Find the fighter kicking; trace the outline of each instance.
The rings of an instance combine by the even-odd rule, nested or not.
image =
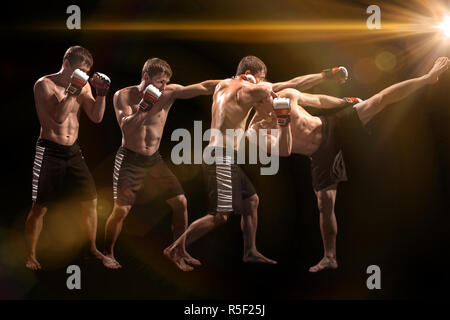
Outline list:
[[[334,209],[338,182],[347,180],[342,150],[345,149],[345,141],[351,141],[351,135],[357,135],[373,117],[389,105],[403,99],[425,85],[437,83],[439,76],[449,68],[449,58],[440,56],[428,73],[420,77],[395,84],[385,89],[364,101],[356,98],[346,98],[342,99],[321,95],[313,95],[305,94],[293,89],[288,89],[278,92],[279,97],[289,98],[291,103],[292,143],[291,152],[304,155],[310,156],[311,160],[312,180],[320,214],[320,226],[324,249],[324,257],[314,266],[309,269],[310,272],[317,272],[326,269],[336,269],[338,265],[336,255],[336,247],[337,225]],[[276,114],[272,113],[271,118],[257,112],[250,125],[255,130],[276,128]],[[344,106],[347,104],[353,106],[328,116],[320,117],[312,116],[301,107],[306,106],[324,108],[331,108]],[[273,142],[278,139],[280,144],[284,143],[285,139],[272,135],[268,132]],[[290,149],[287,145],[285,149]]]
[[[90,86],[88,73],[93,65],[93,58],[88,50],[79,46],[73,46],[68,49],[63,58],[62,68],[59,72],[40,78],[34,85],[35,104],[41,127],[34,160],[32,186],[32,207],[27,217],[25,229],[28,254],[26,260],[26,267],[32,270],[37,270],[42,268],[36,257],[36,248],[43,225],[43,218],[47,211],[49,203],[59,198],[61,190],[71,187],[81,204],[83,221],[90,243],[90,254],[94,257],[103,261],[108,259],[96,249],[97,213],[96,209],[97,201],[96,190],[93,178],[86,164],[77,141],[79,128],[80,106],[85,111],[91,121],[98,123],[102,120],[105,109],[105,97],[111,84],[108,77],[100,73],[95,73],[90,80]],[[96,89],[96,98],[92,96],[91,85]]]
[[[183,86],[176,84],[168,84],[172,75],[172,70],[167,62],[158,58],[147,59],[142,70],[140,84],[124,88],[116,92],[113,100],[117,120],[122,132],[122,144],[117,153],[115,161],[113,177],[114,208],[106,223],[105,238],[105,254],[111,260],[105,260],[104,264],[107,268],[116,269],[121,267],[114,254],[114,247],[122,228],[124,220],[130,211],[136,198],[137,193],[146,179],[160,187],[166,200],[173,212],[172,227],[174,239],[178,238],[185,230],[187,226],[187,203],[182,186],[168,167],[158,151],[168,113],[176,99],[189,99],[201,95],[212,95],[219,80],[210,80],[187,86]]]

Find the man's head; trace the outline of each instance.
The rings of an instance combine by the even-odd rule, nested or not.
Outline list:
[[[73,46],[68,48],[64,55],[63,60],[63,68],[68,69],[71,74],[75,69],[79,69],[88,74],[93,64],[93,58],[90,52],[86,49],[80,46]]]
[[[162,92],[165,88],[169,81],[172,75],[172,71],[170,65],[165,61],[161,59],[157,58],[151,58],[146,61],[143,67],[142,72],[142,76],[141,80],[145,82],[145,86],[151,84],[157,88]]]
[[[267,73],[267,68],[263,61],[257,57],[255,56],[247,56],[243,58],[242,58],[237,68],[236,75],[246,74],[250,74],[254,76],[256,80],[257,84],[258,83],[265,80]]]

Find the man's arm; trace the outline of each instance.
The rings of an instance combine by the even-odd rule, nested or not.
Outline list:
[[[193,98],[197,96],[204,95],[213,95],[215,88],[220,81],[221,80],[209,80],[199,83],[185,86],[174,84],[170,85],[173,90],[173,99],[188,99]]]
[[[259,135],[261,130],[265,130],[266,136],[266,141],[267,151],[270,155],[272,147],[273,146],[278,143],[279,145],[279,156],[286,157],[291,154],[292,146],[292,135],[291,131],[290,126],[281,129],[277,127],[277,117],[273,114],[266,118],[261,117],[257,111],[250,123],[248,131],[248,135],[255,135],[253,142],[257,140],[259,145],[263,141],[258,141]]]
[[[279,154],[283,156],[287,156],[291,153],[292,145],[292,134],[290,124],[290,99],[277,99],[277,95],[273,92],[271,84],[264,82],[256,85],[248,84],[241,88],[241,96],[238,95],[238,100],[244,103],[249,103],[261,117],[265,117],[273,122],[274,128],[278,129],[278,134],[274,135],[271,133],[267,142],[267,149],[270,150],[273,143],[279,143]]]
[[[236,94],[236,98],[239,104],[253,107],[258,110],[263,114],[268,114],[272,111],[270,99],[277,97],[277,94],[273,92],[272,88],[272,84],[266,82],[262,82],[258,84],[254,84],[246,82],[237,90]],[[266,108],[263,107],[266,106]]]
[[[287,98],[291,99],[292,103],[297,104],[301,106],[305,106],[326,109],[330,109],[345,106],[348,102],[343,98],[339,98],[331,96],[310,94],[300,92],[294,89],[285,89],[280,95]]]
[[[249,134],[255,133],[260,139],[259,133],[262,131],[266,137],[267,141],[258,141],[258,144],[266,143],[267,150],[270,154],[272,151],[272,147],[278,144],[278,154],[281,156],[288,156],[291,154],[292,146],[292,135],[290,123],[290,104],[289,99],[274,99],[272,112],[269,113],[267,117],[262,116],[267,113],[266,108],[262,108],[262,104],[256,104],[254,107],[256,112],[249,126]]]
[[[325,109],[330,109],[339,107],[343,106],[347,103],[345,99],[331,96],[323,95],[317,95],[302,93],[298,92],[296,96],[297,101],[298,105],[318,108]]]
[[[101,123],[105,110],[106,100],[105,96],[98,96],[94,99],[93,94],[92,96],[91,88],[88,83],[83,89],[82,96],[82,100],[81,105],[91,121],[95,123]]]
[[[309,89],[321,83],[327,79],[333,80],[338,83],[345,83],[348,77],[348,70],[344,67],[335,67],[335,68],[323,70],[321,73],[312,74],[308,75],[300,76],[287,81],[273,84],[273,91],[277,92],[287,88],[292,88],[297,90],[302,91]]]
[[[41,107],[45,107],[46,111],[51,117],[56,122],[60,124],[66,120],[72,109],[75,105],[76,101],[76,95],[71,95],[66,92],[64,96],[60,102],[49,85],[49,80],[42,78],[37,81],[34,87],[34,95],[36,107],[39,113],[45,110]]]
[[[293,88],[302,91],[309,89],[321,83],[325,80],[321,73],[316,73],[318,74],[313,74],[301,76],[292,79],[284,82],[273,83],[273,90],[276,92],[280,91],[287,88]]]
[[[142,111],[140,111],[138,107],[132,108],[126,101],[121,91],[117,91],[114,95],[113,102],[117,120],[119,125],[123,131],[127,131],[129,127],[133,127],[140,126],[144,120],[146,113]]]
[[[94,87],[96,91],[96,98],[93,97],[91,87],[88,82],[83,89],[84,94],[82,97],[82,105],[86,113],[91,120],[95,123],[101,123],[105,110],[106,100],[106,96],[108,92],[111,82],[108,76],[102,73],[96,72],[90,80],[92,87]]]

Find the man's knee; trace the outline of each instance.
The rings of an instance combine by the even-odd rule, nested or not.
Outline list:
[[[94,199],[81,202],[81,206],[83,211],[86,212],[86,211],[89,212],[96,211],[97,205],[97,198]]]
[[[217,213],[214,215],[214,219],[216,223],[217,224],[223,224],[227,222],[228,218],[228,214]]]
[[[255,210],[258,208],[259,202],[259,198],[257,194],[255,194],[246,200],[250,209]]]
[[[167,201],[170,206],[171,206],[173,211],[176,212],[183,212],[187,210],[187,200],[185,196],[186,195],[179,195],[177,196],[172,198]]]
[[[113,218],[120,220],[124,220],[130,211],[131,209],[131,205],[124,204],[120,204],[116,203],[114,206],[113,213]]]
[[[38,204],[33,202],[31,211],[30,212],[29,217],[33,218],[37,218],[42,217],[47,213],[48,208],[46,205]]]
[[[321,190],[316,192],[318,207],[320,213],[325,214],[330,214],[332,213],[334,209],[335,195],[333,190]]]

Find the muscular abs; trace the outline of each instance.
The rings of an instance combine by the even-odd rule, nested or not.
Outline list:
[[[151,155],[159,149],[160,141],[162,136],[165,123],[167,117],[167,113],[163,108],[154,113],[153,110],[148,112],[145,116],[145,118],[141,124],[132,124],[127,128],[122,130],[123,137],[122,140],[122,145],[130,150],[147,155]],[[136,112],[142,112],[141,110]]]
[[[173,102],[170,98],[170,92],[165,92],[158,102],[153,107],[150,111],[146,112],[141,111],[138,106],[140,99],[140,95],[134,92],[136,89],[131,89],[128,95],[127,99],[131,106],[133,117],[133,119],[126,124],[121,126],[122,134],[122,145],[128,149],[144,155],[153,155],[159,148],[160,143],[168,113]]]
[[[49,103],[44,105],[40,104],[36,104],[37,111],[41,126],[40,134],[40,138],[50,140],[62,145],[73,145],[78,137],[79,122],[80,104],[79,99],[82,97],[83,91],[78,98],[69,98],[70,111],[66,119],[64,119],[61,123],[57,121],[54,115],[57,111],[56,108],[60,107],[59,104],[65,97],[65,87],[53,81],[52,76],[50,76],[43,80],[49,87],[54,92],[54,96],[50,99]]]

